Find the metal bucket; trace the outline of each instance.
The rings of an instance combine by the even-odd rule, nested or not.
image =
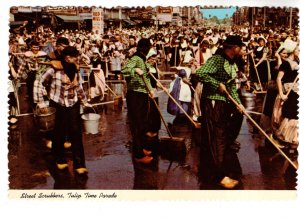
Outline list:
[[[85,133],[96,134],[99,132],[99,125],[100,115],[95,113],[86,113],[88,114],[84,114],[80,117],[82,118],[84,127]]]
[[[53,107],[48,107],[48,113],[40,113],[40,111],[38,108],[35,112],[35,115],[37,123],[38,126],[41,131],[46,131],[53,130],[55,125],[55,117],[56,109]]]
[[[241,99],[244,106],[247,110],[251,110],[255,108],[255,106],[256,94],[244,92],[243,94],[242,92],[242,99]]]

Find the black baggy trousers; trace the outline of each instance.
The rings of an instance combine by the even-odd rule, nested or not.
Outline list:
[[[201,147],[201,151],[205,153],[210,158],[210,162],[211,166],[207,166],[214,175],[215,179],[219,181],[225,176],[229,176],[231,172],[230,171],[230,163],[227,163],[228,159],[225,158],[226,153],[230,148],[230,146],[238,136],[243,118],[243,115],[237,111],[233,104],[224,101],[218,100],[213,100],[206,98],[201,98],[201,109],[203,117],[202,128]]]
[[[64,144],[66,137],[67,133],[72,146],[71,145],[72,152],[74,169],[75,168],[85,167],[85,159],[83,143],[82,136],[82,132],[80,112],[80,103],[78,102],[71,107],[65,107],[58,104],[53,101],[50,101],[50,105],[56,109],[55,120],[55,126],[53,132],[53,137],[52,150],[56,160],[56,162],[65,162],[65,155]]]
[[[150,107],[149,103],[150,103],[149,99],[148,94],[129,90],[127,93],[126,98],[127,105],[128,111],[128,116],[130,124],[130,128],[132,136],[133,142],[133,157],[137,158],[141,158],[144,156],[143,149],[146,148],[146,133],[148,130],[148,115]]]

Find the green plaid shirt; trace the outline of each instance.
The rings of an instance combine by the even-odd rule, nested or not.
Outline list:
[[[123,75],[128,78],[129,76],[129,81],[127,85],[127,90],[129,90],[139,92],[148,93],[146,89],[145,85],[142,79],[135,71],[136,68],[140,68],[144,73],[143,75],[148,86],[151,91],[152,89],[152,87],[150,81],[150,75],[147,74],[148,70],[144,61],[141,57],[137,56],[133,56],[123,68],[122,71]]]
[[[239,103],[241,103],[238,95],[237,90],[235,79],[238,68],[236,64],[230,64],[228,60],[226,60],[223,56],[219,55],[215,55],[208,59],[207,61],[201,68],[196,71],[196,74],[204,85],[202,95],[207,98],[214,100],[228,101],[225,96],[221,94],[218,90],[219,84],[222,83],[225,85],[227,90],[232,97]]]

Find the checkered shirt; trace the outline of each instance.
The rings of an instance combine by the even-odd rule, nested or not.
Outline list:
[[[208,59],[207,61],[203,66],[196,71],[196,74],[204,85],[202,95],[207,98],[214,100],[228,101],[225,96],[221,94],[218,90],[220,83],[223,83],[226,87],[227,90],[232,97],[239,103],[241,103],[237,91],[235,80],[237,74],[238,68],[236,64],[230,64],[228,60],[226,60],[223,56],[219,55],[215,55]]]
[[[135,71],[136,68],[140,68],[144,73],[143,75],[148,86],[151,91],[152,89],[152,87],[150,81],[150,75],[147,74],[148,70],[146,65],[144,61],[141,57],[137,56],[133,56],[123,68],[122,71],[125,77],[129,77],[130,78],[127,89],[130,90],[138,92],[147,93],[147,91],[144,83],[142,79]]]
[[[48,67],[49,66],[37,64],[39,63],[37,62],[46,62],[50,59],[45,55],[35,56],[32,55],[32,56],[20,58],[20,65],[17,72],[18,78],[23,77],[27,74],[29,73],[33,73],[34,72],[38,78],[42,75],[41,74],[45,72]]]
[[[49,68],[41,77],[39,82],[35,84],[37,86],[33,89],[37,91],[37,103],[40,108],[47,107],[44,98],[43,91],[46,87],[50,86],[50,90],[48,94],[49,98],[62,106],[71,107],[80,100],[84,103],[88,102],[87,101],[86,96],[80,81],[81,79],[80,75],[77,73],[73,81],[77,81],[71,83],[68,77],[63,70],[54,70],[53,68]]]

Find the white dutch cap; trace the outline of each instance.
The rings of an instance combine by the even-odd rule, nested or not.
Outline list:
[[[99,54],[100,53],[98,48],[94,47],[92,50],[93,53],[95,53]]]
[[[150,57],[158,55],[157,54],[157,52],[152,48],[151,48],[148,53],[146,57],[146,59],[150,58]]]
[[[149,37],[148,33],[144,33],[142,34],[143,38],[149,38]]]
[[[219,39],[218,37],[213,37],[211,38],[214,45],[216,45]]]
[[[212,34],[212,30],[210,29],[206,31],[206,34]]]

